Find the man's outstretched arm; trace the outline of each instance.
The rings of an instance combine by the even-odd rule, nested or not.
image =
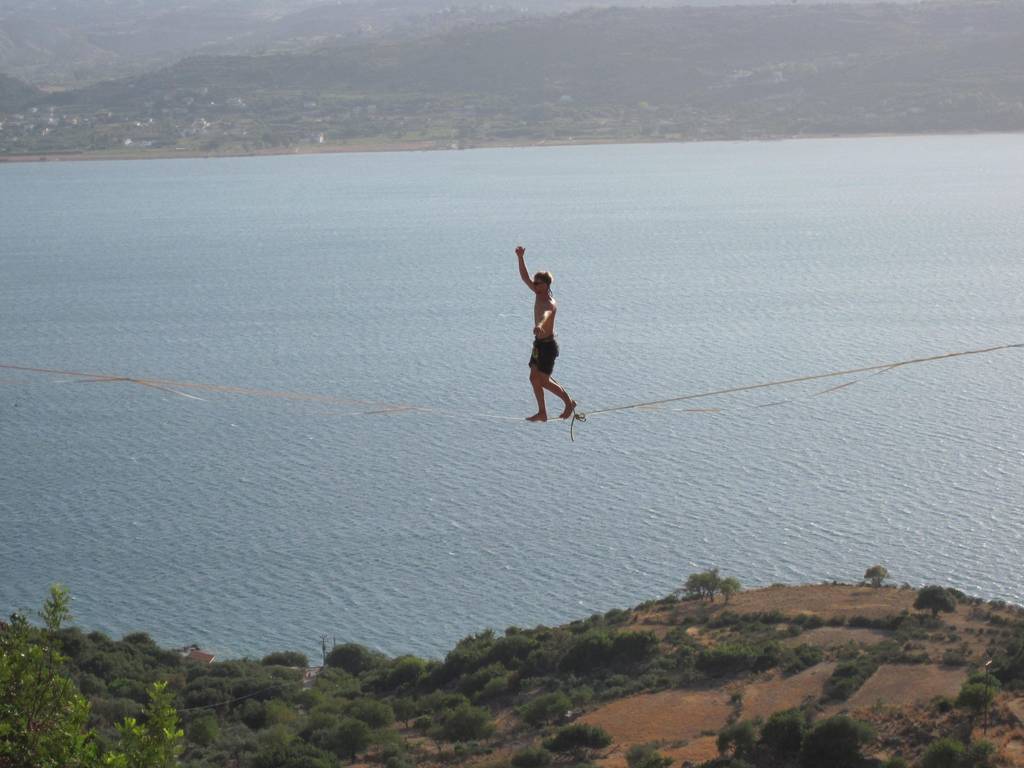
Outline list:
[[[534,285],[531,277],[525,263],[525,248],[522,246],[517,246],[515,251],[518,259],[519,274],[526,285],[533,291],[535,291]]]

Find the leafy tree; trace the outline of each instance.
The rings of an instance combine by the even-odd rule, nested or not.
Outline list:
[[[800,763],[805,768],[820,768],[825,765],[831,768],[856,768],[862,761],[861,749],[874,739],[874,733],[869,725],[844,715],[838,715],[817,723],[805,736],[800,753]]]
[[[303,668],[308,667],[308,657],[304,654],[299,652],[285,651],[271,653],[267,655],[261,660],[261,664],[268,666],[274,666],[301,667]]]
[[[720,755],[726,756],[731,752],[733,757],[740,759],[745,759],[752,756],[755,748],[757,735],[754,725],[751,721],[742,721],[726,726],[718,735],[716,744]]]
[[[773,713],[762,727],[759,741],[762,745],[779,758],[786,759],[796,756],[799,752],[807,729],[806,717],[799,709],[790,709]]]
[[[153,683],[150,693],[150,701],[144,711],[144,723],[128,716],[117,728],[120,738],[120,749],[118,753],[108,754],[105,764],[117,768],[172,768],[178,765],[177,757],[183,749],[184,732],[178,727],[178,715],[172,704],[172,695],[167,691],[165,682]]]
[[[317,744],[343,758],[355,759],[356,755],[367,749],[371,740],[371,728],[361,720],[350,717],[343,717],[331,728],[320,736]]]
[[[451,742],[465,742],[485,738],[493,732],[494,727],[490,714],[487,710],[464,703],[444,714],[441,722],[439,734],[444,740]]]
[[[326,664],[331,667],[338,667],[353,675],[357,675],[373,667],[377,663],[379,655],[374,653],[364,646],[353,643],[346,643],[335,647],[326,655]]]
[[[683,588],[686,597],[712,601],[720,588],[721,580],[717,567],[704,572],[692,574],[687,578]]]
[[[610,735],[598,726],[579,723],[574,723],[558,730],[555,735],[544,742],[544,746],[550,751],[573,756],[579,762],[588,761],[593,752],[604,748],[610,745],[612,741]]]
[[[0,632],[0,764],[14,768],[69,768],[95,765],[96,752],[86,725],[89,718],[89,705],[61,670],[67,659],[56,650],[56,636],[63,622],[70,620],[70,595],[62,585],[53,585],[41,614],[46,628],[41,632],[31,627],[23,615],[15,614],[10,617],[10,624]]]
[[[220,733],[219,724],[217,718],[213,715],[204,715],[193,720],[189,723],[186,729],[188,741],[203,747],[208,747],[217,741]]]
[[[930,744],[922,757],[921,768],[958,768],[965,752],[964,745],[959,741],[950,737],[945,737]]]
[[[918,594],[912,607],[921,610],[930,610],[934,619],[940,612],[953,612],[956,608],[956,601],[952,594],[944,587],[932,585],[923,587]]]
[[[404,656],[395,660],[387,674],[386,681],[387,688],[392,689],[416,685],[423,676],[426,668],[426,661],[413,656]]]
[[[627,752],[626,758],[629,768],[667,768],[673,763],[673,759],[665,756],[658,752],[656,748],[653,744],[635,744]]]
[[[561,660],[559,665],[562,671],[580,674],[587,674],[607,664],[612,657],[614,644],[612,638],[605,629],[596,629],[586,632],[577,638]]]
[[[572,702],[564,692],[554,692],[541,695],[519,708],[518,712],[521,718],[529,725],[535,727],[553,722],[564,715],[572,706]]]
[[[956,707],[969,710],[972,725],[976,718],[988,710],[995,698],[995,692],[998,688],[998,681],[993,685],[988,682],[968,680],[962,687],[955,702]]]
[[[872,586],[877,588],[881,587],[884,581],[889,576],[887,569],[881,565],[873,565],[867,569],[864,575],[864,579],[871,582]]]
[[[656,635],[649,631],[633,631],[629,632],[621,632],[615,635],[612,641],[612,653],[613,661],[617,666],[628,667],[641,663],[651,657],[657,650],[659,644]]]
[[[371,698],[363,698],[351,703],[345,710],[347,715],[362,721],[372,728],[382,728],[392,724],[396,718],[392,707],[382,701]]]
[[[719,590],[723,596],[726,604],[728,604],[732,596],[741,591],[742,586],[739,580],[734,577],[726,577],[720,581]]]
[[[413,699],[404,697],[392,700],[391,705],[396,720],[406,724],[420,713],[420,709],[417,704]]]
[[[962,760],[962,764],[963,768],[989,768],[993,763],[996,751],[995,745],[988,741],[984,740],[977,740],[968,745]]]

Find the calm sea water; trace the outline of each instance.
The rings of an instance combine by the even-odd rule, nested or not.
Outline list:
[[[1024,349],[908,366],[817,398],[810,395],[844,379],[595,416],[570,442],[567,424],[526,425],[533,403],[528,380],[532,296],[519,281],[513,248],[524,243],[529,267],[554,271],[562,353],[555,374],[586,410],[1024,340],[1024,135],[481,150],[450,152],[0,166],[0,363],[245,388],[245,392],[180,389],[200,400],[132,383],[0,370],[0,610],[36,609],[55,580],[71,587],[78,624],[115,635],[143,629],[168,646],[197,642],[227,657],[296,648],[317,657],[321,634],[398,653],[440,656],[462,636],[484,629],[557,623],[667,594],[693,571],[714,566],[750,585],[859,579],[868,565],[885,563],[896,582],[949,584],[980,596],[1023,602]],[[435,409],[375,415],[345,399]],[[255,393],[251,389],[329,396],[305,401]],[[683,407],[723,407],[719,414],[686,412]]]

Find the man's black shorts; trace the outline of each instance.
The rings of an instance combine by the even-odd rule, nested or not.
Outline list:
[[[552,338],[547,340],[534,340],[530,363],[530,367],[535,367],[538,371],[550,375],[553,371],[555,360],[559,354],[559,348],[556,340]]]

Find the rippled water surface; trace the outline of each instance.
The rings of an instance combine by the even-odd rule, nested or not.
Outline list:
[[[513,247],[524,243],[530,268],[554,271],[562,352],[556,373],[585,411],[1024,340],[1024,135],[482,150],[450,152],[0,166],[0,364],[181,382],[165,389],[0,367],[0,610],[36,609],[54,580],[71,587],[78,624],[114,634],[146,629],[163,645],[202,644],[227,657],[290,648],[317,655],[321,633],[399,653],[440,656],[460,637],[485,628],[555,623],[665,595],[692,571],[716,565],[747,585],[859,578],[870,564],[885,563],[896,582],[942,582],[981,596],[1023,602],[1024,349],[901,367],[817,397],[849,377],[596,415],[570,438],[567,424],[527,425],[533,402],[527,379],[532,297],[519,281]],[[421,410],[369,412],[410,404]]]

